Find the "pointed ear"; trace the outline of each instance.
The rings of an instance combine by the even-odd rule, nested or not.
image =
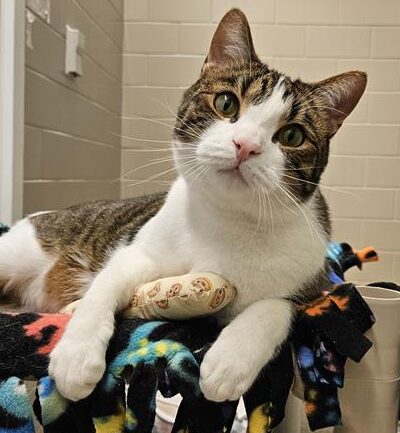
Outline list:
[[[254,62],[259,60],[255,52],[254,48],[249,24],[246,17],[242,11],[238,9],[232,9],[223,17],[217,28],[212,40],[209,52],[205,60],[202,71],[209,67],[229,64],[233,61]]]
[[[345,119],[353,110],[359,101],[366,87],[367,81],[367,76],[364,72],[358,71],[351,71],[337,75],[317,83],[312,87],[320,89],[318,93],[324,96],[328,102],[328,109],[337,130],[339,128]]]

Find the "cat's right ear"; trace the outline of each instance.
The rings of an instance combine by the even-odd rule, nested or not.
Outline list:
[[[203,65],[202,72],[211,67],[226,66],[233,62],[242,62],[247,63],[259,61],[254,49],[250,28],[249,24],[245,15],[240,9],[232,9],[222,18],[214,34],[208,54]]]

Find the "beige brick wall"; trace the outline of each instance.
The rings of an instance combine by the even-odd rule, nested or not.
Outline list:
[[[339,72],[359,68],[369,73],[369,82],[366,95],[332,143],[330,166],[323,178],[324,191],[331,205],[334,222],[334,237],[339,240],[347,240],[357,246],[372,244],[377,247],[381,255],[381,263],[366,266],[363,273],[355,271],[349,276],[358,281],[383,279],[400,281],[400,2],[396,0],[353,0],[256,0],[251,2],[242,0],[125,0],[125,28],[123,68],[122,176],[122,196],[128,196],[165,188],[164,180],[169,176],[151,179],[170,167],[169,163],[157,163],[154,159],[168,156],[168,152],[158,151],[166,147],[170,136],[170,128],[160,123],[170,124],[174,119],[167,106],[176,111],[182,91],[197,77],[216,23],[231,6],[240,6],[251,21],[257,53],[273,67],[307,80],[316,80]],[[162,140],[157,143],[145,140]]]
[[[29,213],[37,210],[59,208],[71,204],[98,198],[118,198],[120,193],[118,178],[120,174],[121,94],[122,65],[121,59],[123,32],[123,0],[50,0],[50,23],[46,22],[37,15],[32,25],[32,48],[26,46],[26,102],[24,192],[24,212]],[[64,73],[65,39],[65,28],[66,24],[81,30],[85,36],[85,48],[82,54],[83,76],[72,81]]]

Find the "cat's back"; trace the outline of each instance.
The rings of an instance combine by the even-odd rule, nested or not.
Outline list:
[[[118,247],[131,242],[141,227],[155,215],[164,204],[165,193],[118,201],[105,200],[86,203],[61,210],[37,213],[21,220],[0,238],[0,294],[10,296],[22,305],[33,310],[54,312],[64,307],[74,300],[81,298],[95,277]]]
[[[62,210],[41,213],[27,217],[35,230],[38,241],[46,252],[57,254],[74,251],[82,253],[90,253],[94,260],[100,264],[103,260],[105,252],[115,248],[122,243],[127,243],[131,242],[141,227],[158,212],[165,200],[165,192],[150,195],[122,200],[106,200],[94,201],[72,206]]]

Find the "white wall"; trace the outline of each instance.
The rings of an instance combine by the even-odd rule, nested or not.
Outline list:
[[[97,199],[118,199],[120,192],[119,180],[120,166],[121,57],[123,32],[122,14],[123,8],[122,0],[51,0],[49,14],[41,13],[43,9],[34,7],[37,1],[27,1],[27,8],[33,20],[30,30],[31,42],[26,46],[25,79],[26,102],[25,135],[24,203],[24,214],[47,209],[55,209],[82,202]],[[79,29],[85,37],[85,46],[81,51],[83,76],[73,79],[64,74],[66,25]]]
[[[24,0],[0,0],[0,127],[0,221],[10,224],[22,216],[22,186],[23,164],[23,130],[24,108],[24,44],[25,36],[24,31],[25,13]]]

